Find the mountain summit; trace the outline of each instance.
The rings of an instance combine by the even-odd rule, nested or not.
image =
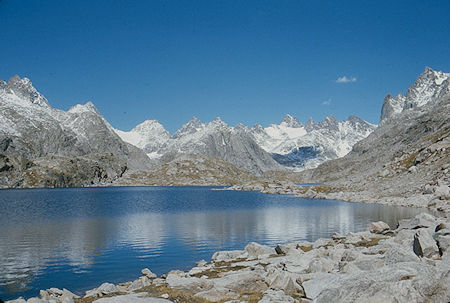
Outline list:
[[[434,103],[445,93],[449,91],[450,73],[445,73],[441,71],[436,71],[428,67],[426,67],[424,72],[419,76],[414,84],[410,86],[405,95],[399,93],[395,98],[390,94],[387,95],[384,100],[381,113],[380,123],[383,123],[387,120],[393,118],[403,111],[420,107]]]

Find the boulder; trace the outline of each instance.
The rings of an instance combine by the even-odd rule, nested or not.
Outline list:
[[[133,281],[129,287],[129,291],[133,292],[142,288],[145,287],[143,281],[141,279],[137,279]]]
[[[288,294],[303,293],[303,289],[296,281],[296,275],[292,273],[285,271],[279,270],[273,272],[267,276],[266,282],[268,282],[270,289],[275,290],[281,290]]]
[[[419,229],[414,236],[413,249],[414,252],[417,256],[422,257],[433,258],[431,257],[439,256],[439,248],[438,248],[435,240],[433,239],[431,231],[428,229]]]
[[[62,290],[57,288],[51,288],[49,289],[40,291],[40,298],[48,301],[51,300],[55,300],[56,302],[63,303],[69,303],[73,302],[75,298],[79,298],[79,297],[68,290],[64,288]]]
[[[444,228],[446,229],[441,229],[436,232],[433,234],[433,238],[436,242],[439,249],[440,254],[443,255],[444,253],[448,253],[449,251],[448,249],[450,245],[450,229]]]
[[[214,288],[195,294],[195,296],[206,300],[212,302],[217,302],[221,301],[222,302],[225,300],[235,299],[239,298],[239,295],[233,291],[229,289],[221,287],[214,287]]]
[[[47,300],[37,298],[33,297],[35,298],[31,298],[27,300],[27,303],[49,303],[49,301]]]
[[[97,292],[100,294],[105,295],[113,293],[118,292],[118,287],[111,283],[103,283],[97,288]]]
[[[105,298],[98,299],[92,302],[99,303],[173,303],[172,301],[162,298],[155,298],[147,297],[148,293],[144,292],[141,293],[133,294],[122,295]]]
[[[212,259],[214,262],[223,261],[232,261],[239,258],[245,258],[248,256],[246,251],[236,250],[232,251],[219,251],[214,253],[212,257]]]
[[[246,246],[244,250],[246,251],[249,257],[256,257],[256,258],[261,255],[268,255],[276,253],[274,252],[276,251],[272,248],[268,246],[263,245],[253,242],[251,242]]]
[[[258,303],[278,303],[282,302],[291,303],[297,302],[291,297],[286,295],[283,290],[276,290],[270,289],[266,291],[265,291],[262,298]]]
[[[207,290],[211,289],[215,284],[209,279],[204,279],[195,277],[185,276],[184,273],[169,273],[166,278],[166,283],[172,288],[189,293],[193,294],[201,292]]]
[[[433,216],[427,213],[422,213],[409,220],[403,220],[399,222],[399,226],[397,230],[406,229],[414,229],[423,228],[434,227],[436,224],[436,218]]]
[[[368,230],[372,233],[378,234],[382,234],[384,232],[389,230],[390,228],[388,224],[382,221],[377,221],[379,222],[372,222],[368,224]]]
[[[157,278],[157,275],[151,272],[148,268],[145,268],[141,270],[141,272],[143,276],[147,276],[149,279],[153,279]]]

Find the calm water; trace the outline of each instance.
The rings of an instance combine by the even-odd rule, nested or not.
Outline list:
[[[159,275],[174,269],[188,269],[201,259],[209,260],[213,252],[220,250],[243,249],[250,240],[273,246],[280,243],[302,240],[312,241],[318,238],[331,236],[335,232],[344,233],[363,230],[369,221],[382,220],[394,227],[398,219],[412,217],[422,210],[415,209],[333,201],[295,198],[290,196],[261,194],[256,192],[212,191],[210,187],[124,187],[116,188],[37,189],[27,190],[0,190],[0,299],[37,296],[40,289],[52,287],[66,288],[79,293],[107,281],[114,283],[132,280],[138,277],[142,268],[147,267]]]

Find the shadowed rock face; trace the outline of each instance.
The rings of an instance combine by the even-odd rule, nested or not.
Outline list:
[[[414,84],[410,86],[405,95],[399,94],[395,98],[390,94],[387,95],[383,102],[380,121],[381,125],[387,121],[394,118],[403,111],[433,104],[443,97],[449,91],[449,82],[450,74],[439,71],[435,71],[428,67],[426,67],[424,72],[419,76]]]
[[[132,137],[138,127],[129,132],[117,131],[120,136],[128,142],[140,147],[141,142],[151,141],[151,143],[141,145],[145,152],[153,153],[151,156],[163,161],[168,158],[170,159],[174,157],[178,154],[196,154],[208,157],[221,159],[253,173],[259,174],[265,171],[279,169],[284,169],[271,156],[256,143],[253,136],[247,127],[240,125],[233,127],[230,126],[218,118],[211,122],[205,124],[201,122],[197,118],[193,117],[171,136],[164,129],[158,122],[158,127],[148,128],[139,133],[140,139],[134,142]],[[157,123],[155,120],[153,124]]]
[[[118,137],[109,124],[99,113],[93,104],[89,102],[84,105],[76,105],[66,112],[57,109],[51,108],[47,100],[33,87],[31,82],[26,78],[21,79],[16,75],[7,82],[1,80],[0,87],[0,152],[4,162],[15,163],[12,168],[6,169],[9,164],[2,170],[0,178],[0,186],[77,186],[98,183],[100,179],[107,180],[113,180],[122,174],[124,170],[144,168],[149,166],[149,160],[142,151],[124,142]],[[25,171],[32,167],[37,173],[33,181],[29,180]]]
[[[325,182],[344,192],[365,192],[369,196],[375,199],[386,197],[408,198],[412,201],[417,199],[417,205],[428,206],[439,204],[439,208],[448,209],[448,201],[450,194],[449,152],[450,148],[450,90],[448,74],[437,72],[427,69],[424,74],[420,76],[416,84],[410,87],[407,96],[409,104],[415,104],[412,108],[405,107],[392,117],[386,117],[377,129],[366,138],[354,145],[352,151],[343,158],[326,162],[315,169],[304,173],[305,178],[321,183]],[[394,100],[391,96],[384,105]],[[423,86],[431,80],[430,86]]]

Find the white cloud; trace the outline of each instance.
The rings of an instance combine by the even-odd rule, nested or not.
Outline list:
[[[330,105],[331,103],[331,98],[328,99],[323,101],[322,104],[323,105]]]
[[[343,77],[339,77],[336,81],[338,83],[345,83],[356,82],[357,80],[357,78],[355,77],[351,77],[341,76]]]

